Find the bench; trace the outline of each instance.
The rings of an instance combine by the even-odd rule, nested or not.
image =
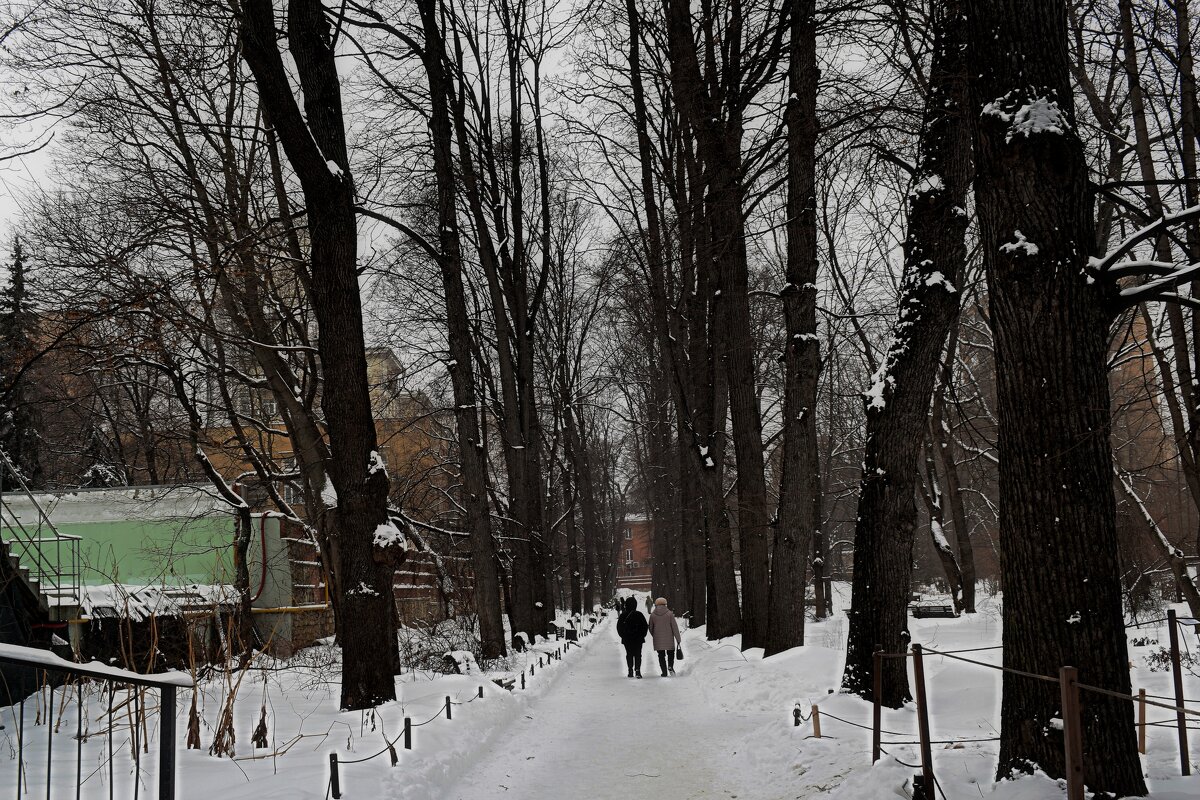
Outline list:
[[[511,692],[514,690],[516,683],[516,679],[512,678],[492,678],[493,682],[497,685]]]
[[[959,615],[951,604],[917,603],[909,606],[911,612],[914,618],[955,618]]]

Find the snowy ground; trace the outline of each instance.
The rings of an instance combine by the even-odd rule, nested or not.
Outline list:
[[[180,752],[178,797],[188,800],[212,797],[303,800],[328,796],[330,752],[344,762],[340,769],[342,797],[472,800],[483,798],[838,798],[845,800],[910,796],[913,768],[919,759],[915,744],[885,745],[891,756],[870,765],[870,732],[840,720],[870,726],[870,705],[836,692],[845,644],[845,587],[840,587],[839,612],[827,622],[809,624],[809,645],[764,661],[759,651],[740,652],[737,638],[708,643],[700,630],[687,632],[676,677],[660,679],[648,645],[644,654],[643,680],[627,679],[611,615],[558,662],[546,656],[563,642],[541,642],[532,653],[515,657],[509,676],[524,668],[528,689],[509,692],[490,681],[491,675],[435,676],[409,673],[397,678],[400,699],[371,713],[337,712],[336,650],[314,647],[297,662],[250,674],[240,688],[236,708],[236,757],[219,759],[207,753],[225,690],[219,680],[205,683],[200,694],[203,750]],[[1042,776],[998,784],[992,780],[997,745],[996,734],[1000,672],[930,655],[926,661],[933,739],[956,742],[934,746],[934,768],[947,799],[1031,800],[1065,796],[1062,786]],[[54,740],[54,784],[71,797],[75,778],[75,699],[68,688],[55,693],[57,734],[29,724],[39,708],[36,698],[26,702],[28,780],[41,796],[47,741]],[[940,650],[987,647],[999,643],[998,605],[989,600],[970,618],[912,621],[913,640]],[[1181,779],[1174,728],[1151,728],[1145,766],[1154,800],[1181,800],[1200,796],[1200,778]],[[84,798],[109,797],[104,707],[99,697],[89,698],[84,751]],[[1161,645],[1145,643],[1132,648],[1133,685],[1158,695],[1170,695],[1170,672],[1149,670],[1150,657]],[[13,709],[0,709],[0,792],[12,791],[16,751]],[[127,721],[118,720],[114,797],[133,798],[133,767]],[[912,708],[884,712],[885,741],[915,741],[916,714]],[[151,727],[150,755],[144,755],[140,794],[155,797],[156,731]],[[416,723],[411,752],[395,741],[399,764],[393,768],[386,743],[400,736],[405,715]],[[799,705],[806,718],[814,702],[822,708],[822,739],[813,738],[810,721],[796,728],[791,712]],[[265,705],[270,747],[255,750],[249,740]],[[1132,630],[1129,635],[1167,644],[1165,627]],[[190,693],[180,697],[179,740],[183,743]],[[1200,678],[1187,676],[1187,697],[1200,698]],[[969,654],[980,661],[999,663],[998,649]],[[455,702],[452,721],[444,719],[444,699],[449,694]],[[1192,733],[1193,762],[1200,751],[1200,733]],[[1172,716],[1150,709],[1151,722]]]

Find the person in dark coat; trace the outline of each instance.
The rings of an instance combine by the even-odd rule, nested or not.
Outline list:
[[[649,625],[641,612],[637,610],[637,603],[633,596],[625,599],[624,608],[617,621],[617,632],[625,648],[628,671],[627,677],[641,679],[642,652]]]
[[[649,618],[648,629],[652,636],[652,647],[657,651],[662,677],[675,674],[674,666],[676,650],[681,642],[681,637],[679,628],[673,612],[669,609],[665,598],[659,597],[655,602],[655,607]]]

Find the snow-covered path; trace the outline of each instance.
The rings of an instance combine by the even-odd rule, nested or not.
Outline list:
[[[622,648],[611,631],[597,632],[613,642],[597,642],[585,651],[513,727],[492,741],[466,773],[461,783],[446,794],[447,800],[489,800],[504,796],[516,798],[626,798],[635,797],[730,798],[755,796],[746,790],[766,777],[750,755],[749,737],[763,726],[765,714],[733,711],[709,703],[701,686],[688,675],[691,657],[677,665],[677,676],[662,679],[648,642],[644,651],[642,680],[626,678]],[[712,655],[709,644],[689,639],[688,646],[702,649],[694,655]]]

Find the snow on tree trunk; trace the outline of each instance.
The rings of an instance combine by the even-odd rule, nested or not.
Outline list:
[[[996,349],[999,426],[999,489],[1001,566],[1004,577],[1004,665],[1052,677],[1064,665],[1080,666],[1080,681],[1127,695],[1130,689],[1115,521],[1106,354],[1112,284],[1088,280],[1084,270],[1096,236],[1087,166],[1075,119],[1067,49],[1066,4],[1061,0],[990,0],[976,4],[967,22],[972,50],[972,111],[979,115],[976,131],[976,198]],[[1059,686],[1006,672],[1003,681],[999,775],[1003,777],[1039,768],[1054,778],[1064,776],[1063,738],[1053,723],[1062,712]],[[1088,693],[1082,705],[1083,770],[1089,790],[1130,797],[1146,794],[1129,703]]]
[[[440,265],[446,306],[451,380],[454,398],[457,438],[463,485],[463,501],[470,535],[471,559],[474,577],[474,602],[479,621],[481,651],[484,658],[499,658],[507,652],[502,618],[495,544],[492,535],[488,502],[483,446],[478,418],[479,410],[475,384],[470,323],[463,281],[463,266],[457,212],[453,157],[451,149],[452,131],[448,108],[450,87],[445,70],[444,40],[437,24],[437,0],[421,0],[419,6],[427,47],[425,60],[431,100],[430,131],[433,140],[434,162],[438,191]]]
[[[241,31],[244,55],[256,80],[260,99],[276,127],[282,146],[301,183],[306,201],[311,246],[312,302],[318,326],[324,391],[322,401],[330,442],[329,476],[338,494],[335,567],[339,578],[340,620],[354,620],[338,633],[343,650],[341,706],[345,709],[364,709],[395,698],[393,675],[398,660],[391,559],[378,558],[372,537],[377,526],[387,521],[388,478],[385,470],[369,471],[370,459],[377,446],[369,393],[357,265],[357,232],[342,113],[339,80],[324,5],[318,0],[292,0],[287,7],[288,46],[304,98],[302,112],[278,49],[274,5],[266,0],[247,0],[242,8]]]
[[[787,283],[782,294],[787,339],[783,356],[785,379],[783,449],[779,504],[774,531],[766,654],[770,655],[804,643],[805,581],[813,535],[821,523],[820,507],[821,495],[820,466],[817,450],[817,394],[820,369],[820,353],[816,330],[817,283],[816,152],[818,125],[816,114],[818,83],[815,0],[805,0],[792,8],[789,82],[792,87],[787,109],[788,139],[788,220]]]
[[[918,166],[909,196],[909,213],[899,314],[885,360],[866,395],[866,450],[855,536],[854,565],[847,656],[842,687],[870,699],[873,694],[872,652],[877,644],[888,652],[900,652],[907,646],[907,614],[917,513],[918,463],[940,358],[948,333],[957,318],[959,295],[956,284],[965,265],[966,195],[970,181],[971,158],[969,124],[964,112],[966,93],[962,0],[945,0],[935,5],[935,44]],[[909,698],[907,667],[903,659],[884,659],[881,702],[895,708]]]

